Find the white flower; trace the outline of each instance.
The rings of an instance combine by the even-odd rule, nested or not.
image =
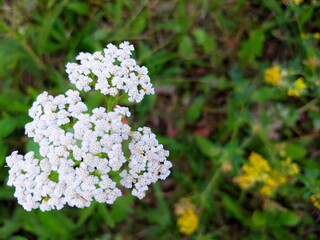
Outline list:
[[[101,52],[96,52],[92,54],[88,53],[81,53],[75,58],[81,63],[69,63],[66,65],[66,69],[70,82],[74,84],[78,90],[83,91],[81,90],[87,91],[91,90],[91,86],[94,85],[94,89],[100,90],[102,94],[114,96],[118,95],[120,90],[127,93],[131,102],[140,102],[145,95],[154,94],[154,90],[150,81],[147,68],[143,66],[142,67],[138,66],[135,60],[131,57],[134,47],[127,42],[122,42],[118,48],[112,44],[108,44],[106,48]],[[33,110],[33,114],[37,110]]]
[[[170,174],[171,162],[166,159],[170,155],[157,140],[150,128],[146,127],[133,131],[129,125],[124,120],[132,115],[127,107],[116,106],[109,112],[102,106],[89,111],[87,106],[82,100],[78,91],[69,90],[65,93],[54,97],[45,92],[39,95],[28,112],[33,121],[25,125],[25,133],[39,144],[39,155],[31,151],[24,156],[15,151],[5,159],[9,168],[8,185],[16,187],[14,195],[22,206],[28,211],[38,208],[42,211],[58,210],[67,205],[80,208],[89,207],[94,198],[98,202],[111,204],[122,195],[119,185],[132,190],[132,194],[140,199],[145,196],[150,184],[160,179],[164,179]],[[110,43],[102,52],[88,53],[80,53],[76,58],[80,63],[67,63],[67,71],[70,81],[80,90],[89,91],[93,85],[104,94],[115,96],[121,91],[127,93],[130,101],[140,102],[146,94],[153,94],[154,91],[146,68],[138,66],[135,60],[131,58],[134,47],[127,42],[123,42],[118,48]],[[118,174],[116,182],[110,177]]]

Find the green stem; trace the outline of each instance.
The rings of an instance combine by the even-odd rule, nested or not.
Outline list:
[[[251,136],[242,141],[241,146],[240,144],[240,149],[245,149],[249,144],[250,146],[250,142],[251,143],[254,136],[252,134]]]
[[[110,112],[113,108],[113,103],[115,98],[113,96],[109,96],[107,99],[107,112]]]
[[[116,97],[110,96],[108,97],[106,101],[107,101],[107,112],[109,112],[113,109],[115,105],[117,105],[120,99],[124,96],[125,96],[124,94],[122,95],[117,95]]]
[[[261,133],[258,134],[258,135],[260,139],[264,144],[265,145],[267,150],[268,150],[269,154],[271,157],[271,158],[273,161],[274,163],[276,160],[276,158],[274,153],[272,149],[272,146],[269,140]]]
[[[219,166],[219,167],[213,175],[210,180],[208,184],[204,190],[201,194],[200,199],[200,205],[203,207],[205,204],[205,202],[209,195],[216,189],[219,177],[220,177],[222,171],[221,170],[221,166]]]
[[[315,105],[318,101],[320,97],[319,95],[318,97],[317,97],[310,101],[300,108],[298,110],[299,113],[301,113],[305,111],[310,109],[311,107],[315,106]]]

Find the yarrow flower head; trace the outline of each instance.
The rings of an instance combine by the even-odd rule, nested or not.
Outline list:
[[[68,63],[66,67],[66,72],[68,73],[70,82],[74,84],[78,90],[90,91],[93,88],[100,91],[102,94],[114,96],[118,95],[120,91],[128,94],[130,102],[140,102],[146,94],[154,94],[154,89],[150,81],[147,68],[143,66],[141,67],[137,64],[135,60],[131,57],[134,47],[127,42],[124,42],[119,45],[119,48],[112,44],[108,44],[106,48],[101,52],[96,52],[92,54],[88,53],[81,53],[75,58],[81,63]]]
[[[15,187],[15,196],[20,204],[28,211],[39,207],[42,211],[62,208],[65,204],[79,208],[88,207],[94,199],[98,202],[111,204],[122,195],[121,187],[132,189],[132,194],[140,199],[144,197],[150,185],[160,179],[164,181],[170,173],[171,162],[167,160],[169,153],[156,139],[150,128],[142,127],[135,131],[123,120],[131,115],[129,108],[117,106],[108,111],[103,107],[97,107],[90,112],[80,96],[80,92],[75,90],[69,90],[65,93],[54,97],[45,92],[39,95],[29,111],[29,115],[33,120],[25,126],[26,135],[39,144],[39,153],[30,152],[25,155],[21,155],[16,151],[6,158],[7,165],[10,167],[8,185]],[[87,64],[89,72],[84,71],[78,76],[71,77],[76,85],[79,79],[83,78],[82,73],[90,74],[94,71],[107,76],[111,72],[115,76],[109,66],[112,62],[111,56],[115,57],[114,61],[123,61],[127,59],[133,49],[132,45],[123,42],[119,49],[112,45],[108,45],[108,59],[103,60],[104,65],[93,62]],[[90,56],[99,56],[99,54],[91,54],[83,53],[82,55],[92,60]],[[113,87],[118,91],[124,89],[115,85]],[[134,67],[138,74],[141,69]],[[134,100],[141,100],[142,95]],[[88,86],[81,89],[86,91]],[[75,74],[78,70],[68,74]],[[103,80],[108,83],[108,78]],[[144,75],[148,71],[142,71]]]

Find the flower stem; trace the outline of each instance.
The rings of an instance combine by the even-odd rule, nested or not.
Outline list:
[[[220,165],[213,175],[210,180],[208,184],[202,193],[201,192],[200,199],[200,203],[203,208],[204,208],[206,199],[208,199],[209,195],[215,190],[217,186],[218,180],[221,174],[221,167]]]

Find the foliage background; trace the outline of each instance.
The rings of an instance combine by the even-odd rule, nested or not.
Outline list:
[[[22,0],[18,1],[0,1],[0,185],[0,239],[319,239],[319,211],[310,200],[310,195],[319,193],[319,137],[318,132],[320,128],[319,91],[320,40],[315,33],[320,30],[320,3],[316,1],[305,1],[300,4],[289,1],[203,0],[191,1],[183,0],[153,1],[142,0],[132,1],[74,0],[50,1]],[[26,213],[13,196],[14,189],[6,186],[8,171],[4,158],[16,149],[23,153],[36,147],[24,134],[24,126],[29,120],[27,112],[38,94],[45,90],[52,94],[60,94],[72,86],[68,82],[64,67],[68,60],[72,62],[79,51],[89,52],[100,51],[109,42],[116,44],[128,39],[135,47],[135,58],[149,69],[151,79],[156,89],[156,95],[147,97],[141,104],[130,106],[133,112],[131,123],[136,126],[146,125],[152,127],[157,134],[159,140],[171,152],[170,159],[174,166],[168,179],[155,185],[144,200],[139,201],[127,194],[111,206],[95,204],[85,209],[74,209],[66,206],[62,211],[41,212],[37,210]],[[274,197],[265,197],[254,188],[242,191],[234,180],[252,151],[260,153],[274,166],[278,166],[281,159],[290,157],[300,166],[300,174],[294,180],[278,189]],[[200,223],[199,228],[193,235],[187,236],[180,233],[176,223],[175,206],[181,198],[189,198],[196,207]],[[264,70],[277,64],[288,74],[286,85],[291,86],[296,78],[303,77],[308,87],[303,95],[298,97],[289,97],[286,90],[264,82]],[[94,95],[87,99],[90,106],[98,106],[102,100],[100,96]]]

